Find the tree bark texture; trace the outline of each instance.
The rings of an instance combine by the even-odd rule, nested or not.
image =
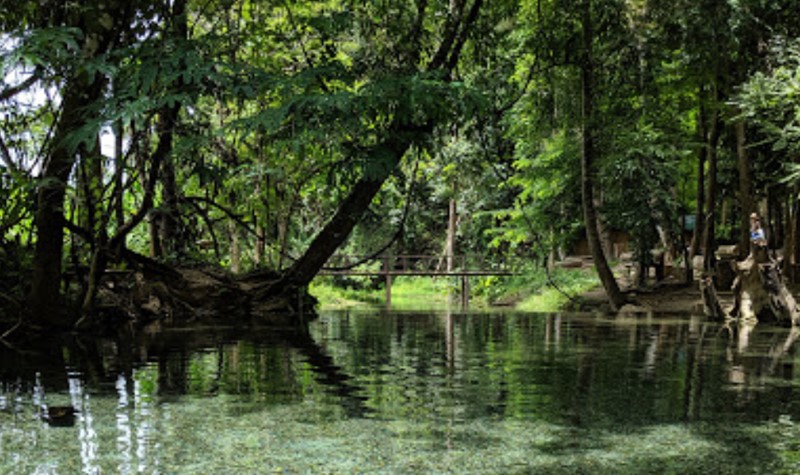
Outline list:
[[[707,190],[705,198],[705,226],[703,232],[703,248],[704,262],[703,269],[707,272],[713,272],[716,266],[715,258],[716,238],[715,240],[716,226],[715,228],[716,216],[717,186],[718,162],[718,153],[717,148],[720,135],[720,115],[717,109],[711,114],[711,118],[706,142],[708,165],[708,169]]]
[[[739,256],[745,256],[749,254],[750,232],[749,215],[753,212],[752,195],[752,184],[750,166],[746,146],[746,132],[744,120],[739,120],[734,125],[736,140],[737,161],[739,176],[740,227],[739,248]]]
[[[37,197],[37,210],[34,218],[37,234],[33,262],[33,273],[30,300],[33,322],[38,325],[59,327],[68,326],[68,322],[63,322],[61,314],[63,309],[60,290],[64,231],[64,201],[67,182],[77,159],[77,151],[70,148],[67,143],[68,137],[84,124],[86,119],[82,112],[87,106],[98,99],[102,90],[102,81],[99,77],[89,81],[86,77],[73,77],[67,81],[64,91],[61,117],[58,124],[53,147],[41,176]]]
[[[594,142],[595,138],[594,108],[594,72],[592,48],[593,34],[591,11],[591,0],[584,0],[582,13],[584,57],[581,66],[582,106],[581,189],[587,239],[596,270],[608,297],[612,310],[618,310],[625,302],[625,298],[620,289],[611,270],[602,247],[598,226],[598,217],[595,205],[594,184],[596,171]]]

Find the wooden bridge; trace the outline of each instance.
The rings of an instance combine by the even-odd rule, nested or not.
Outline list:
[[[469,278],[484,276],[508,276],[517,274],[509,263],[505,262],[497,263],[491,263],[481,256],[470,256],[466,255],[454,256],[414,255],[383,255],[372,258],[365,256],[343,255],[334,255],[317,275],[356,276],[385,277],[386,301],[387,306],[391,306],[391,298],[392,278],[399,276],[457,277],[461,279],[461,292],[462,306],[467,307],[469,299]]]

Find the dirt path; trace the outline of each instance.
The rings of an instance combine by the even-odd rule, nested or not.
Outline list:
[[[690,285],[685,284],[670,276],[658,283],[644,289],[634,289],[622,269],[615,269],[618,283],[626,294],[630,302],[623,307],[621,311],[634,312],[679,313],[702,313],[702,299],[697,281]],[[608,299],[602,285],[580,295],[583,309],[609,310]],[[732,304],[732,292],[723,290],[719,295],[723,308],[728,309]]]

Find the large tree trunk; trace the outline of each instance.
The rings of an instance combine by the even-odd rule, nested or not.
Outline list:
[[[62,92],[62,110],[53,139],[52,147],[42,172],[37,197],[37,209],[34,219],[37,235],[37,239],[34,251],[32,284],[30,296],[30,305],[33,325],[64,327],[70,324],[61,318],[62,311],[60,287],[62,274],[63,232],[64,220],[63,207],[67,183],[75,164],[78,151],[69,145],[71,135],[85,125],[89,118],[85,116],[88,106],[100,98],[106,81],[99,73],[90,74],[85,68],[77,67],[71,76],[67,77]],[[81,54],[84,59],[90,60],[105,54],[128,29],[134,9],[128,2],[108,1],[85,4],[72,10],[68,15],[67,25],[81,27],[84,37]]]
[[[30,305],[34,324],[51,327],[67,327],[70,322],[63,321],[61,312],[63,311],[60,288],[62,272],[63,233],[64,219],[63,208],[67,182],[76,161],[77,151],[71,150],[67,144],[68,136],[84,124],[85,120],[81,112],[90,104],[99,98],[103,82],[99,77],[89,82],[85,77],[74,77],[68,81],[64,90],[62,111],[54,139],[54,145],[41,176],[37,197],[37,209],[34,220],[37,232],[37,238],[34,252],[32,284],[30,298]]]
[[[430,134],[434,128],[432,123],[421,124],[396,122],[387,132],[387,138],[380,144],[371,148],[375,163],[383,163],[379,170],[375,170],[359,179],[332,218],[314,239],[306,251],[283,275],[277,282],[264,284],[258,293],[257,300],[261,300],[307,286],[332,255],[345,241],[387,179],[396,168],[414,140]],[[445,24],[443,37],[427,68],[428,71],[438,71],[448,80],[457,63],[469,32],[476,21],[484,0],[475,0],[467,10],[467,0],[452,0]],[[424,7],[419,9],[420,16],[424,13]],[[408,64],[409,67],[417,68],[416,64]]]
[[[594,70],[592,49],[593,35],[591,12],[591,0],[585,0],[583,4],[582,20],[583,24],[583,40],[584,56],[581,66],[582,104],[582,120],[581,189],[587,239],[597,273],[603,285],[613,310],[617,310],[625,303],[625,299],[613,275],[603,250],[598,228],[598,217],[595,203],[594,184],[596,170],[594,141],[596,124],[594,120],[593,103]]]
[[[362,177],[355,185],[349,194],[341,204],[333,217],[314,239],[305,253],[286,272],[280,282],[271,288],[267,293],[274,294],[275,290],[283,291],[284,287],[288,289],[301,288],[306,286],[338,248],[342,245],[371,203],[383,184],[410,146],[411,142],[390,137],[382,146],[375,149],[376,155],[383,157],[391,157],[392,165],[383,167],[377,172],[369,176]]]
[[[175,169],[171,158],[168,156],[162,165],[162,175],[161,177],[163,197],[162,212],[158,214],[161,218],[159,225],[160,231],[160,246],[162,250],[167,256],[174,257],[182,255],[185,250],[185,245],[183,233],[181,230],[180,194],[176,178]],[[172,127],[168,125],[169,129],[165,131],[167,135],[163,135],[160,140],[172,140]]]
[[[180,209],[181,193],[177,180],[174,161],[171,155],[175,130],[178,124],[180,109],[180,103],[176,103],[171,106],[165,106],[159,113],[159,146],[163,144],[166,151],[162,157],[162,177],[163,211],[160,215],[162,219],[160,224],[161,242],[161,250],[171,257],[184,255],[187,245],[187,238],[183,228]],[[186,8],[187,0],[174,0],[169,21],[169,35],[180,42],[188,38],[188,22]],[[184,86],[184,82],[180,77],[174,85],[179,89]],[[183,63],[180,67],[187,67]]]

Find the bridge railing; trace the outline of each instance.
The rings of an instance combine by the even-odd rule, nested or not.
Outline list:
[[[412,254],[404,255],[391,255],[387,254],[365,261],[368,256],[348,255],[333,255],[326,264],[321,273],[326,274],[367,274],[377,275],[389,273],[394,274],[406,274],[445,275],[449,273],[502,274],[512,274],[514,266],[507,262],[491,261],[480,255],[456,255],[452,256]]]

